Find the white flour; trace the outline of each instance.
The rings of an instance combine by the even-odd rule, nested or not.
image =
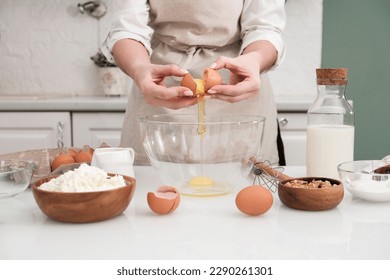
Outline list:
[[[356,180],[351,182],[351,188],[360,191],[376,193],[390,193],[390,181],[377,181],[369,179],[359,179],[361,180]]]
[[[125,186],[126,183],[123,177],[119,175],[117,176],[109,177],[107,173],[101,169],[96,167],[90,166],[87,164],[81,164],[80,167],[74,170],[71,170],[48,182],[41,185],[40,189],[51,191],[60,192],[89,192],[107,190]]]

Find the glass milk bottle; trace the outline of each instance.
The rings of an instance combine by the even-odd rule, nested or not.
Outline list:
[[[307,176],[316,177],[338,178],[337,167],[340,163],[353,160],[354,154],[354,114],[351,106],[345,97],[345,91],[347,83],[347,68],[340,68],[338,69],[316,69],[318,94],[316,99],[309,109],[307,115],[308,119],[307,134]]]

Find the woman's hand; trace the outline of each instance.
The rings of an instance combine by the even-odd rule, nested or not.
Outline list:
[[[277,50],[269,41],[256,41],[246,47],[242,55],[235,58],[220,57],[211,67],[217,70],[224,68],[228,69],[231,72],[230,77],[229,85],[220,85],[212,87],[208,92],[208,97],[222,100],[233,103],[254,97],[259,94],[260,84],[260,72],[267,70],[273,65],[277,58]]]
[[[148,63],[138,65],[137,70],[133,78],[135,82],[144,96],[146,102],[151,105],[164,107],[172,109],[177,109],[191,106],[197,103],[197,100],[188,88],[180,86],[170,87],[166,87],[164,80],[166,77],[171,76],[181,77],[185,75],[187,71],[179,68],[177,65],[156,65]]]
[[[156,65],[151,63],[148,53],[144,46],[140,43],[131,39],[122,39],[115,43],[113,50],[113,55],[118,66],[128,75],[132,78],[144,96],[147,103],[151,105],[164,107],[172,109],[177,109],[187,107],[196,104],[197,100],[189,89],[181,86],[173,87],[166,87],[164,81],[166,77],[170,76],[183,77],[188,71],[180,69],[177,65]]]
[[[254,97],[259,93],[260,85],[260,79],[259,75],[260,71],[260,66],[258,55],[255,51],[250,53],[241,55],[235,58],[230,58],[222,56],[211,67],[217,70],[224,68],[228,69],[231,73],[229,83],[228,85],[220,85],[212,87],[207,93],[213,98],[233,103]]]

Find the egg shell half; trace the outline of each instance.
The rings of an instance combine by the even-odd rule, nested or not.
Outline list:
[[[147,197],[147,202],[151,210],[156,213],[161,215],[171,213],[176,210],[180,203],[180,195],[177,189],[173,187],[169,186],[161,186],[154,192],[148,192]]]
[[[186,73],[182,79],[181,83],[181,87],[182,86],[189,88],[193,93],[194,94],[196,94],[197,85],[194,79],[191,75],[192,74]]]
[[[210,68],[207,68],[204,70],[203,79],[205,86],[205,90],[206,92],[212,87],[216,85],[220,85],[222,83],[222,79],[219,73],[214,69]]]
[[[267,212],[271,207],[273,203],[273,196],[270,190],[264,186],[258,185],[253,185],[244,188],[237,194],[235,202],[238,209],[242,212],[248,215],[255,216],[261,215]]]
[[[209,90],[212,87],[216,85],[220,85],[222,83],[222,79],[219,73],[214,69],[210,68],[206,68],[204,71],[203,75],[202,80],[198,79],[194,79],[191,74],[188,73],[184,75],[181,82],[181,86],[183,86],[188,88],[195,94],[193,95],[203,94]],[[204,90],[199,88],[199,86],[196,81],[197,80],[203,81],[204,86]]]

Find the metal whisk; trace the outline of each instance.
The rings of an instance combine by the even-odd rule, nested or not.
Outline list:
[[[251,172],[254,176],[253,184],[265,185],[270,191],[275,192],[277,191],[277,189],[279,181],[285,180],[291,178],[283,173],[284,169],[282,166],[272,166],[272,164],[268,161],[264,161],[262,162],[255,162],[252,168]]]

